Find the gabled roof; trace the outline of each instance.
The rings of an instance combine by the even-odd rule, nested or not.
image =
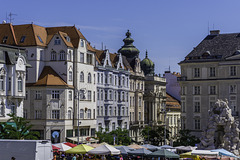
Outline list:
[[[40,76],[39,77],[38,81],[34,84],[32,85],[35,86],[68,86],[68,85],[54,70],[49,66],[45,66],[43,69],[43,70]]]
[[[229,34],[211,34],[207,36],[199,43],[197,47],[196,47],[186,56],[184,61],[183,61],[179,63],[185,62],[204,61],[217,61],[226,59],[228,57],[233,56],[239,49],[240,51],[240,33],[231,33]]]

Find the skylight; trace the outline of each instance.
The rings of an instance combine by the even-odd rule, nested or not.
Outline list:
[[[20,42],[21,43],[23,43],[26,37],[27,36],[22,36]]]
[[[39,35],[37,36],[40,42],[43,43],[43,42],[40,36]]]

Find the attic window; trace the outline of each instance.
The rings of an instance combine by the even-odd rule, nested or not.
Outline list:
[[[59,37],[56,37],[55,41],[54,42],[55,45],[60,45],[61,43],[61,41]]]
[[[40,36],[39,35],[37,36],[40,42],[43,43],[43,42]]]
[[[66,42],[70,42],[70,38],[71,37],[67,36],[64,38],[68,41]]]
[[[26,37],[27,36],[22,36],[20,40],[20,43],[23,43]]]
[[[8,36],[4,36],[3,39],[2,43],[6,43],[8,38]]]

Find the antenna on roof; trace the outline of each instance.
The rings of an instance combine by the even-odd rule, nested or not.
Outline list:
[[[213,25],[213,31],[214,29],[214,23]]]
[[[9,18],[6,19],[10,20],[10,24],[11,23],[13,22],[11,21],[15,19],[11,17],[14,16],[18,15],[16,14],[14,14],[10,12],[9,16],[8,14]]]
[[[105,46],[105,51],[106,49],[106,44]]]
[[[169,67],[169,71],[171,71],[170,68],[170,64]]]
[[[103,41],[102,43],[102,51],[103,49]]]
[[[207,32],[208,36],[210,32],[209,29],[209,20],[208,23],[208,34]]]

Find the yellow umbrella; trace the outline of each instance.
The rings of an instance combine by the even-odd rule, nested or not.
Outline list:
[[[200,157],[197,155],[192,155],[191,152],[185,152],[187,153],[180,154],[180,158],[190,158],[196,160],[200,160]]]
[[[75,154],[84,154],[89,151],[95,148],[92,147],[84,144],[80,144],[80,145],[74,147],[66,151],[66,153]]]

